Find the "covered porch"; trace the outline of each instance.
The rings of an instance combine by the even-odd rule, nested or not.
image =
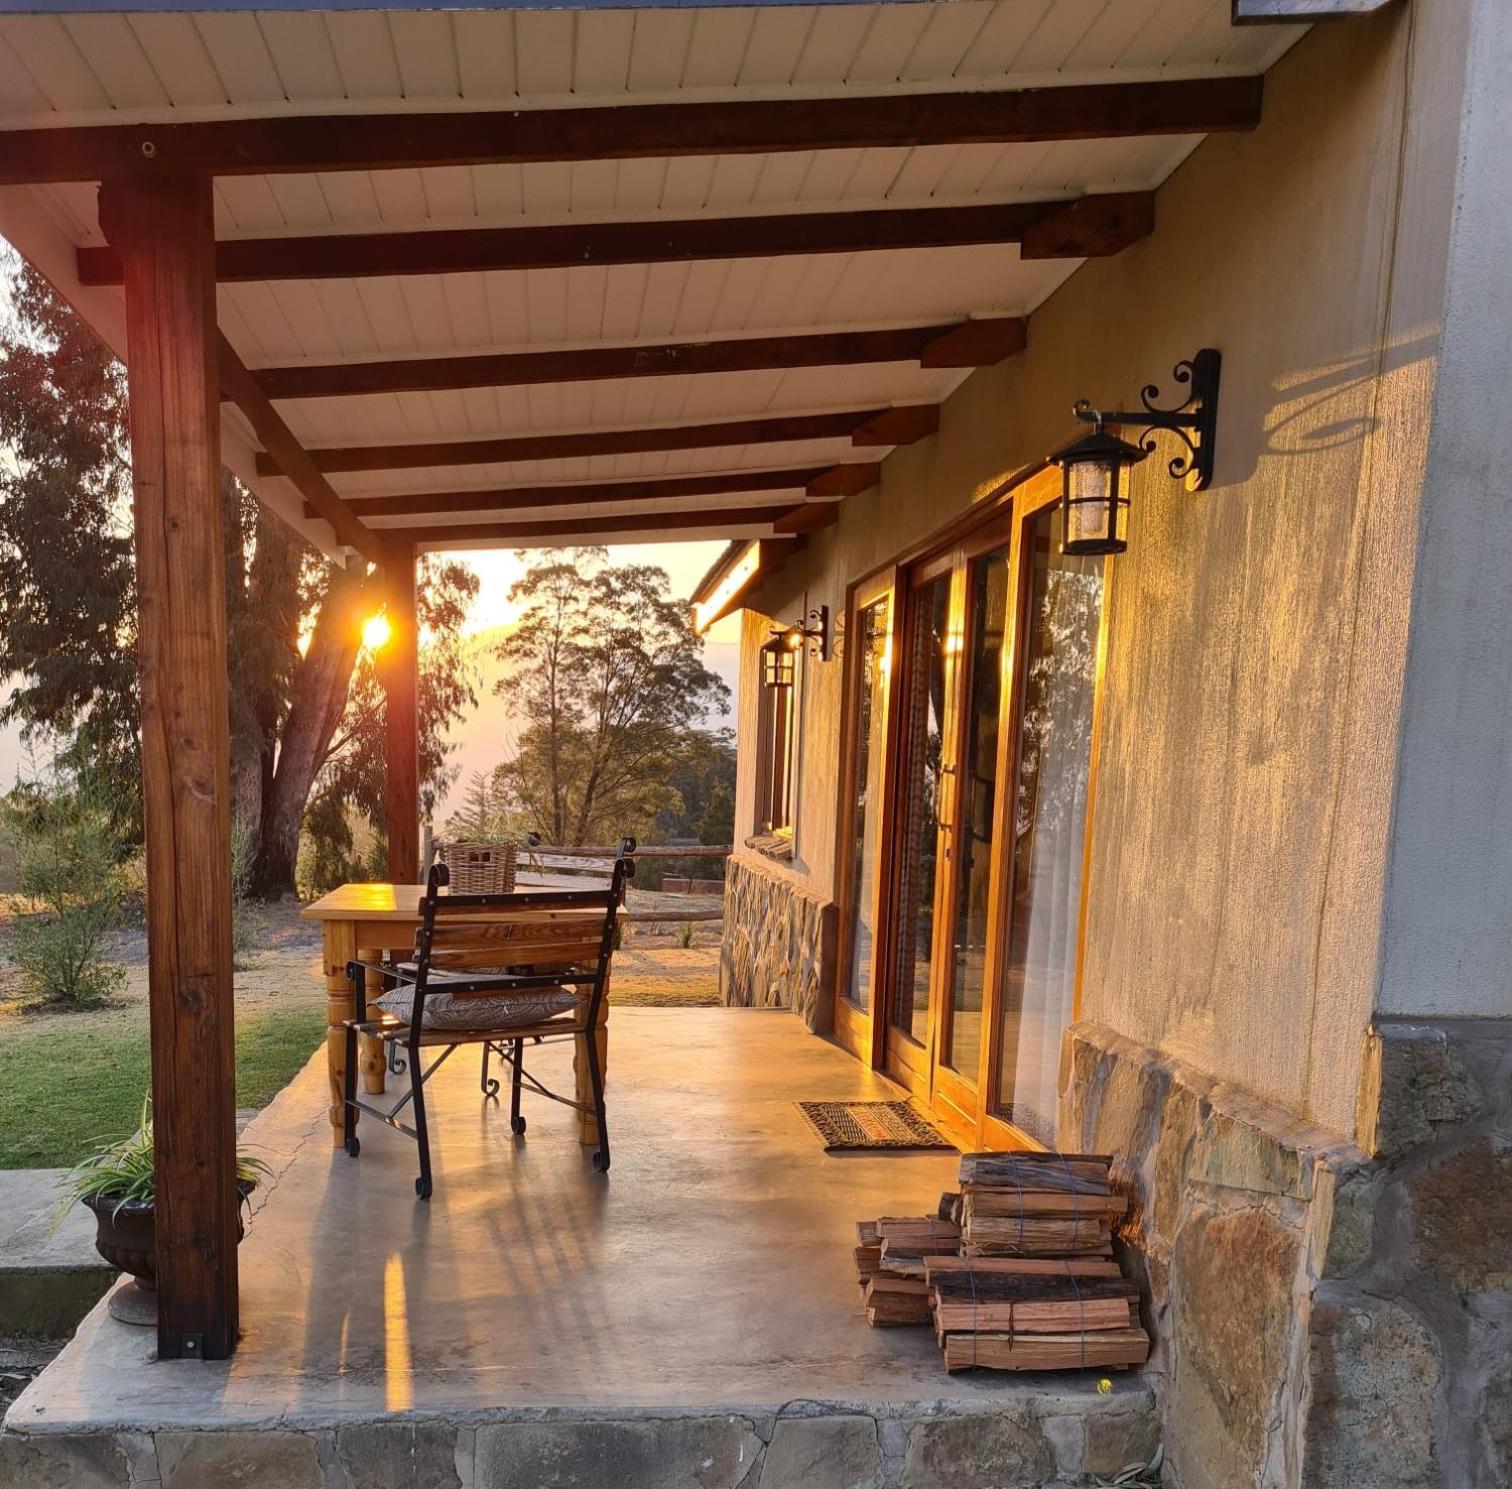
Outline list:
[[[289,1489],[339,1484],[427,1485],[945,1484],[968,1464],[984,1483],[1068,1480],[1147,1456],[1157,1432],[1150,1377],[1129,1374],[1101,1395],[1095,1376],[945,1375],[930,1330],[867,1328],[850,1259],[856,1218],[918,1209],[955,1181],[954,1153],[826,1155],[795,1109],[795,1100],[896,1097],[896,1088],[778,1010],[616,1008],[612,1016],[616,1159],[611,1183],[592,1170],[570,1113],[535,1101],[524,1138],[510,1136],[507,1112],[480,1095],[474,1061],[458,1059],[438,1075],[438,1186],[429,1205],[415,1203],[413,1146],[375,1130],[355,1163],[329,1144],[321,1054],[244,1135],[273,1166],[240,1251],[244,1338],[232,1361],[153,1363],[154,1338],[95,1309],[64,1353],[17,1403],[7,1423],[34,1468],[79,1473],[76,1482],[200,1484],[231,1464]],[[542,1072],[566,1080],[567,1050],[543,1051]]]
[[[975,372],[1021,356],[1034,314],[1083,263],[1137,251],[1156,229],[1157,190],[1207,135],[1248,133],[1261,122],[1264,71],[1303,34],[1281,4],[1265,26],[1236,26],[1228,0],[1123,0],[1101,25],[1088,5],[1030,10],[1009,0],[974,4],[681,6],[549,11],[200,13],[144,24],[129,13],[6,17],[0,24],[0,229],[126,360],[131,398],[156,1122],[160,1357],[217,1360],[244,1346],[255,1375],[268,1370],[279,1306],[257,1292],[259,1242],[246,1253],[250,1291],[238,1289],[234,1157],[226,646],[218,485],[223,464],[335,561],[381,569],[394,636],[385,654],[389,879],[411,881],[418,854],[416,559],[427,551],[701,537],[753,540],[767,576],[804,545],[828,542],[846,498],[870,501],[884,458],[947,432],[947,402]],[[329,1176],[331,1123],[322,1091],[304,1160],[339,1186],[372,1176]],[[326,964],[330,1024],[351,1013],[350,945]],[[274,1269],[350,1265],[336,1229]],[[467,1295],[495,1307],[502,1259],[480,1243]],[[788,1351],[814,1348],[804,1283],[795,1287]],[[650,1147],[653,1186],[680,1186],[676,1157]],[[345,1345],[362,1357],[380,1345],[358,1307]],[[859,1212],[824,1194],[824,1221],[841,1237]],[[339,1308],[317,1287],[283,1295],[287,1307]],[[616,1057],[612,1100],[646,1100]],[[783,1088],[750,1071],[730,1078],[771,1102]],[[839,1080],[872,1080],[826,1048]],[[299,1191],[292,1179],[268,1204],[273,1218]],[[315,1225],[325,1191],[303,1195]],[[739,1039],[721,1062],[751,1058]]]

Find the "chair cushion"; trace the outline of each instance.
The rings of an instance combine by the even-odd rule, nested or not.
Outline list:
[[[581,1000],[578,994],[565,988],[538,988],[487,996],[455,997],[439,990],[446,979],[445,973],[434,973],[424,1001],[424,1028],[490,1031],[535,1025],[576,1007]],[[406,1025],[413,1019],[414,984],[402,984],[368,1003]]]

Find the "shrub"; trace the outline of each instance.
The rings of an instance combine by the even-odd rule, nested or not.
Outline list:
[[[0,806],[0,828],[14,853],[18,891],[27,904],[18,909],[4,938],[4,950],[21,972],[26,993],[35,1000],[76,1008],[99,1004],[119,988],[125,971],[104,957],[104,938],[120,921],[125,884],[121,864],[122,846],[108,811],[61,778],[21,785]]]

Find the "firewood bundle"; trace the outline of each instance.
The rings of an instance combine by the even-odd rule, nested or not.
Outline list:
[[[925,1257],[960,1254],[960,1227],[934,1216],[889,1217],[857,1223],[858,1243],[854,1255],[868,1322],[874,1327],[929,1323]]]
[[[942,1196],[935,1215],[886,1218],[860,1223],[855,1256],[868,1322],[874,1326],[933,1324],[949,1372],[976,1367],[1024,1371],[1143,1364],[1150,1344],[1139,1322],[1137,1285],[1123,1278],[1112,1252],[1111,1222],[1126,1212],[1127,1200],[1110,1192],[1107,1157],[1042,1153],[964,1154],[960,1169],[960,1190]]]

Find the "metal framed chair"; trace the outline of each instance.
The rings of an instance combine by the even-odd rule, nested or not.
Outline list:
[[[593,1166],[604,1173],[611,1163],[603,1074],[596,1035],[617,936],[619,911],[634,870],[634,838],[621,841],[608,887],[585,891],[455,894],[448,891],[449,870],[439,862],[429,868],[413,961],[347,964],[356,989],[356,1017],[345,1022],[346,1066],[343,1100],[345,1149],[358,1157],[357,1113],[363,1113],[413,1138],[419,1146],[418,1197],[430,1199],[433,1185],[425,1085],[459,1045],[484,1045],[484,1096],[495,1097],[500,1084],[487,1078],[487,1055],[495,1053],[511,1068],[511,1127],[518,1135],[526,1129],[519,1102],[525,1088],[596,1118],[600,1139]],[[387,1110],[359,1097],[357,1090],[357,1042],[360,1034],[406,1049],[410,1089]],[[525,1042],[544,1043],[580,1038],[590,1080],[591,1103],[553,1092],[525,1069]],[[363,972],[376,970],[393,988],[382,1000],[408,1002],[407,1018],[387,1013],[369,1018]],[[528,1007],[575,988],[567,1011],[532,1018]],[[401,1120],[401,1112],[413,1105],[413,1127]],[[420,1051],[440,1050],[427,1067]],[[511,1006],[528,1017],[510,1021]]]

